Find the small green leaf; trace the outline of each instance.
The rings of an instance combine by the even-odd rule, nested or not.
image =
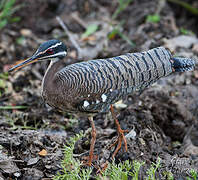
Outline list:
[[[190,173],[193,178],[193,180],[197,180],[198,174],[198,172],[196,170],[192,169],[191,168]]]
[[[122,172],[121,178],[122,177],[121,179],[124,180],[128,180],[128,174],[127,176],[126,172]]]
[[[148,15],[146,19],[147,22],[158,23],[160,20],[160,16],[156,14],[152,15]]]
[[[180,33],[186,35],[193,35],[194,33],[193,32],[182,27],[181,29],[180,27]]]
[[[11,20],[9,21],[15,23],[13,22],[18,22],[22,19],[19,17],[14,17],[10,19]]]
[[[0,22],[0,29],[4,27],[4,25],[5,27],[7,23],[8,23],[6,19],[2,20]]]
[[[7,80],[8,78],[8,72],[3,72],[5,73],[0,73],[0,78],[3,79]]]
[[[114,39],[116,35],[118,35],[130,45],[133,47],[136,45],[123,33],[119,30],[121,28],[121,24],[115,27],[114,28],[108,35],[108,39],[112,40],[113,39]]]
[[[114,28],[108,35],[108,39],[110,39],[111,40],[115,38],[115,37],[118,33],[118,29],[116,28]]]
[[[25,41],[25,40],[24,36],[20,36],[22,37],[18,37],[16,40],[17,44],[23,45]]]
[[[82,36],[80,37],[85,38],[91,35],[97,31],[98,29],[98,25],[94,24],[89,25],[86,29],[86,30],[82,35]]]
[[[180,32],[185,35],[189,34],[189,31],[184,28],[180,28]]]
[[[16,0],[1,0],[0,3],[0,29],[4,28],[8,23],[16,22],[20,21],[20,18],[18,17],[12,17],[12,15],[22,7],[22,5],[19,5],[15,6],[15,4]]]
[[[198,15],[198,8],[193,7],[193,6],[188,3],[181,0],[168,0],[168,1],[176,4],[181,6],[190,12],[195,15]]]
[[[130,45],[133,47],[135,46],[135,42],[134,44],[126,35],[119,31],[118,32],[119,36],[124,40]]]
[[[121,12],[124,11],[133,0],[120,0],[118,1],[119,5],[112,16],[112,19],[116,19]]]
[[[5,88],[6,86],[5,81],[1,79],[0,80],[0,88]]]
[[[0,106],[0,110],[8,110],[21,109],[26,109],[29,107],[27,106],[13,106],[7,105],[9,106]]]

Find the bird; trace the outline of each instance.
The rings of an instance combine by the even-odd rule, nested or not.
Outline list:
[[[163,47],[157,47],[144,52],[128,53],[124,55],[103,59],[89,60],[68,65],[64,67],[61,62],[67,55],[67,47],[61,40],[53,39],[42,43],[33,55],[29,58],[19,63],[17,63],[10,68],[9,72],[18,70],[27,65],[40,61],[50,60],[50,63],[45,73],[42,83],[42,88],[41,93],[45,103],[59,110],[88,117],[92,128],[90,148],[87,165],[91,166],[94,156],[94,148],[96,140],[96,130],[93,118],[97,113],[111,111],[114,120],[117,128],[118,137],[116,142],[117,146],[113,153],[112,158],[114,158],[124,142],[125,151],[127,151],[127,141],[124,134],[129,131],[122,129],[117,119],[112,105],[119,100],[137,91],[142,91],[161,78],[169,75],[175,72],[181,72],[193,70],[195,66],[195,60],[183,57],[174,57],[169,50]]]

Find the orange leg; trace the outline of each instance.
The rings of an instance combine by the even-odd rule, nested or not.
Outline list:
[[[92,136],[90,148],[89,157],[88,162],[88,166],[92,166],[91,165],[94,155],[93,152],[94,154],[94,148],[96,140],[96,130],[95,126],[92,115],[91,117],[88,118],[90,122],[92,127],[92,131],[91,136]]]
[[[125,132],[128,132],[128,130],[122,130],[119,123],[117,119],[112,105],[111,104],[110,109],[111,113],[117,127],[118,138],[116,142],[116,143],[115,143],[111,146],[113,146],[117,143],[117,145],[116,149],[113,154],[112,157],[113,159],[115,156],[121,148],[122,144],[122,141],[124,141],[125,149],[127,153],[127,141],[124,135]]]

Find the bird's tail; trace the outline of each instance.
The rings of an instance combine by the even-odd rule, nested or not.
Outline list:
[[[174,68],[175,72],[179,72],[190,71],[194,69],[195,65],[195,61],[193,59],[178,57],[174,57],[171,59],[173,62],[173,70]]]

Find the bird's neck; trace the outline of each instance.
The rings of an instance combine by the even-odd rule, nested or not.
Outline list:
[[[42,91],[49,90],[47,91],[52,91],[52,92],[56,89],[55,82],[56,74],[63,66],[60,60],[56,59],[58,60],[51,60],[51,61],[45,73],[42,83]]]

